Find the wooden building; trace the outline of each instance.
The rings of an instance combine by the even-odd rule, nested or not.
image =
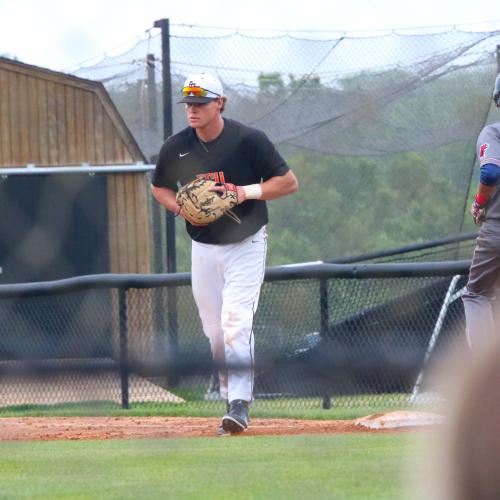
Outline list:
[[[135,165],[147,161],[102,84],[0,57],[0,169],[54,167],[66,167],[59,173],[43,175],[2,175],[0,182],[0,283],[15,283],[51,280],[89,274],[112,273],[151,273],[152,267],[149,180],[146,172],[133,172],[100,174],[74,173],[85,164],[98,167]],[[80,316],[93,317],[95,310],[86,310],[86,299],[82,296],[79,312],[70,314],[55,301],[51,306],[51,312],[39,312],[35,319],[23,316],[17,324],[16,335],[44,340],[39,345],[50,345],[56,335],[70,335],[76,330],[71,318]],[[141,359],[150,355],[155,349],[151,291],[131,291],[128,295],[129,307],[129,355],[131,359]],[[111,325],[111,337],[106,333],[109,327],[94,316],[96,334],[105,347],[112,337],[113,353],[118,353],[118,313],[116,295],[110,294],[101,302],[101,307],[112,307],[114,312]],[[92,357],[96,348],[82,345],[72,356]],[[50,314],[58,318],[56,330]],[[139,299],[142,308],[132,306]],[[56,357],[64,354],[51,354]]]
[[[0,168],[22,167],[31,164],[37,167],[74,166],[77,170],[82,164],[97,165],[121,165],[145,162],[144,156],[101,83],[80,78],[0,57]],[[87,268],[94,272],[131,273],[151,273],[151,259],[149,204],[149,183],[144,173],[119,173],[106,175],[104,207],[93,201],[87,203],[99,212],[94,220],[101,221],[105,213],[105,226],[108,270],[104,264],[97,269]],[[23,275],[8,277],[9,268],[5,268],[5,280],[10,281],[24,281],[27,277]],[[64,275],[49,276],[36,275],[29,280],[59,278]],[[73,274],[85,274],[89,271],[83,265],[83,272],[77,265]],[[9,193],[15,192],[17,185],[11,185]],[[54,194],[57,199],[57,185]]]

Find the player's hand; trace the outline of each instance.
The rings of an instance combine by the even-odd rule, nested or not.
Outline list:
[[[262,190],[259,184],[252,185],[246,186],[240,186],[229,183],[218,183],[214,186],[209,188],[209,191],[215,191],[219,193],[222,197],[226,196],[227,191],[231,191],[236,193],[236,204],[238,205],[244,202],[249,199],[259,199],[262,195]]]
[[[237,204],[241,204],[242,202],[246,200],[245,192],[242,186],[237,186],[231,183],[217,183],[217,184],[209,188],[209,192],[210,191],[218,192],[221,197],[226,196],[227,191],[231,191],[236,192],[237,200]]]
[[[485,219],[485,207],[484,205],[480,205],[475,199],[472,205],[470,212],[472,216],[473,220],[476,225],[481,225],[482,223]]]

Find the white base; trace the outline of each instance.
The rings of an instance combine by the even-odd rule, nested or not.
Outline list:
[[[420,426],[430,426],[444,423],[446,417],[434,413],[426,412],[400,411],[371,415],[354,420],[354,424],[372,429],[383,429]]]

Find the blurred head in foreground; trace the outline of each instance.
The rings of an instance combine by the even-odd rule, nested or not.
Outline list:
[[[447,422],[440,430],[427,461],[432,470],[432,494],[425,497],[442,500],[481,500],[500,499],[500,338],[473,349],[463,349],[454,353],[446,367],[446,372],[443,379],[446,390],[446,406]]]

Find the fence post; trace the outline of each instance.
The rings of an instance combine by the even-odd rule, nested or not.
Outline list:
[[[322,340],[324,339],[328,330],[329,321],[328,302],[328,294],[327,279],[320,279],[320,336]],[[325,383],[322,404],[322,409],[331,409],[331,398],[328,392],[328,384]]]
[[[123,409],[129,409],[129,375],[128,360],[127,331],[127,289],[121,287],[118,289],[119,295],[119,344],[120,348],[119,359],[119,364],[121,387],[121,405]]]
[[[164,139],[167,139],[173,132],[172,101],[172,95],[170,55],[170,40],[169,19],[162,19],[155,21],[154,26],[161,29],[162,53],[163,106],[163,127]],[[169,352],[175,356],[169,358],[177,362],[176,354],[178,350],[177,331],[178,327],[177,310],[177,290],[168,288],[167,292],[168,312],[169,316],[168,323],[168,342]],[[176,258],[175,218],[172,212],[166,210],[167,214],[166,231],[167,273],[177,273]],[[177,386],[179,378],[175,370],[169,367],[169,373],[167,379],[168,386]]]
[[[174,287],[167,287],[168,315],[168,360],[167,381],[168,387],[177,387],[179,383],[179,376],[177,368],[177,364],[179,361],[178,352],[179,354],[178,341],[178,322],[177,299],[177,287],[173,286]]]
[[[161,19],[154,22],[154,26],[161,29],[162,57],[162,65],[163,125],[163,137],[165,141],[173,132],[172,102],[171,89],[170,43],[169,19]],[[167,255],[167,272],[172,273],[176,273],[176,258],[175,235],[175,219],[173,213],[167,210],[166,213],[166,233]]]

